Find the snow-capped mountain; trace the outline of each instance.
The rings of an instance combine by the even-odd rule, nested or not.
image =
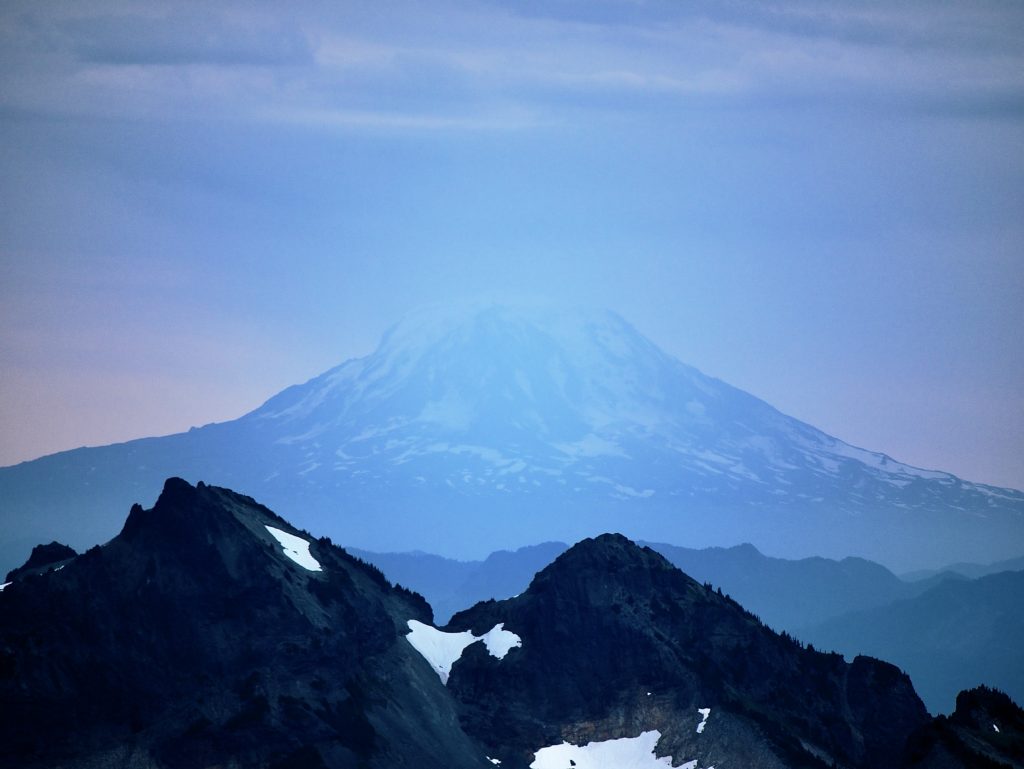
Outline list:
[[[61,532],[70,500],[95,499],[97,508],[78,507],[76,519],[85,546],[115,531],[108,512],[155,493],[165,475],[226,483],[267,500],[297,521],[371,550],[421,549],[461,557],[548,539],[571,540],[613,528],[637,537],[695,546],[750,541],[778,555],[863,555],[898,568],[928,567],[952,560],[991,560],[1024,552],[1024,493],[966,482],[947,473],[917,469],[879,453],[853,447],[669,356],[614,313],[491,306],[415,312],[390,330],[376,351],[286,390],[242,418],[174,436],[69,452],[0,470],[0,500],[12,532],[25,534],[23,548]]]

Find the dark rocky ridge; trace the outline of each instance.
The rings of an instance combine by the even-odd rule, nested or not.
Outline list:
[[[522,637],[522,645],[497,666],[481,650],[472,648],[453,667],[448,687],[463,704],[463,725],[509,767],[526,767],[537,746],[626,736],[655,728],[663,733],[658,754],[671,754],[677,761],[698,759],[699,765],[791,766],[899,767],[907,737],[930,721],[908,678],[890,664],[861,656],[848,665],[840,655],[818,653],[768,629],[734,601],[691,579],[650,548],[642,549],[620,535],[605,535],[577,544],[537,575],[527,591],[513,599],[485,602],[454,616],[448,628],[482,633],[499,622]],[[711,707],[714,721],[702,736],[695,733],[701,707]]]
[[[490,767],[487,755],[502,759],[502,767],[527,768],[540,748],[567,740],[575,745],[661,731],[658,753],[701,764],[765,769],[839,766],[845,769],[1015,767],[1024,729],[1020,712],[1005,696],[984,690],[966,695],[952,718],[929,720],[905,675],[891,665],[861,656],[848,665],[839,655],[820,654],[768,629],[731,599],[689,578],[659,555],[616,534],[578,543],[537,575],[523,595],[501,602],[487,601],[455,616],[448,628],[482,634],[500,622],[523,642],[498,661],[479,643],[466,647],[445,688],[433,669],[405,639],[408,619],[430,622],[430,609],[420,596],[390,585],[380,572],[324,539],[314,540],[247,496],[171,478],[151,511],[134,505],[120,535],[53,570],[44,564],[21,574],[0,596],[0,767],[168,769],[217,766],[225,769]],[[287,556],[267,525],[304,539],[322,571],[307,570]],[[703,734],[698,734],[699,708],[712,708]],[[989,719],[1006,729],[995,736],[982,733]]]
[[[402,638],[407,618],[430,621],[430,609],[419,596],[390,586],[379,572],[326,541],[304,536],[323,571],[309,571],[287,558],[265,525],[301,536],[292,526],[253,500],[222,489],[170,479],[152,510],[134,506],[119,537],[72,560],[62,571],[23,578],[0,594],[0,699],[3,703],[0,733],[3,766],[261,767],[301,765],[308,767],[402,766],[411,756],[434,766],[481,766],[479,751],[459,729],[449,699],[436,677]]]
[[[916,690],[932,714],[951,712],[958,691],[984,683],[1001,689],[1019,701],[1024,695],[1024,666],[1019,649],[1024,648],[1024,625],[1019,596],[1024,593],[1024,572],[995,574],[975,580],[947,571],[908,584],[878,564],[855,558],[786,560],[765,556],[751,545],[697,550],[658,543],[645,543],[692,578],[719,587],[774,630],[786,632],[823,650],[842,652],[848,659],[860,653],[893,662],[910,675]],[[353,552],[382,569],[386,576],[421,593],[432,604],[437,622],[447,622],[456,611],[491,598],[501,600],[523,592],[537,572],[569,547],[560,543],[546,543],[532,547],[495,553],[483,561],[459,562],[423,553],[389,553]]]
[[[77,556],[77,552],[73,548],[55,541],[48,544],[37,545],[32,550],[29,558],[22,566],[12,570],[6,575],[5,582],[12,582],[30,574],[37,574],[52,569],[58,568]]]
[[[1022,769],[1024,765],[1024,711],[1003,692],[986,687],[980,687],[962,692],[957,696],[955,712],[949,717],[941,716],[914,736],[908,754],[908,766],[941,769],[966,767],[970,769]]]

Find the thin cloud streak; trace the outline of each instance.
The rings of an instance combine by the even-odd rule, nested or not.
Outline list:
[[[288,25],[237,11],[82,15],[70,20],[37,9],[4,26],[6,37],[49,39],[49,46],[11,49],[5,56],[4,105],[9,110],[130,119],[219,117],[255,121],[293,111],[299,124],[320,111],[336,126],[380,125],[432,131],[491,125],[496,97],[514,114],[533,116],[518,127],[593,118],[610,98],[632,93],[640,108],[657,113],[673,95],[689,109],[760,109],[774,101],[828,110],[837,106],[908,114],[1015,115],[1024,96],[1024,46],[997,45],[995,52],[982,44],[1012,35],[993,21],[951,48],[907,44],[907,38],[933,39],[935,26],[951,34],[964,27],[958,10],[937,10],[924,21],[914,12],[861,14],[805,8],[783,12],[745,3],[618,28],[569,18],[518,16],[480,6],[460,5],[444,28],[411,40],[409,20],[397,32],[360,18],[348,29],[339,18],[314,21],[302,4]],[[395,94],[437,106],[429,110],[395,104]]]

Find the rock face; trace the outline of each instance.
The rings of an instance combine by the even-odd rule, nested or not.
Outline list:
[[[956,709],[950,717],[940,716],[934,722],[914,736],[908,754],[908,767],[929,767],[935,769],[1019,769],[1024,766],[1024,712],[1004,693],[984,686],[959,693],[956,702]]]
[[[890,664],[859,656],[849,665],[838,655],[817,653],[769,630],[736,603],[689,578],[652,550],[637,546],[620,535],[605,535],[577,544],[539,574],[524,594],[509,600],[483,603],[454,616],[447,630],[481,633],[500,622],[523,640],[498,666],[481,650],[470,647],[452,669],[448,687],[463,705],[463,725],[507,766],[526,767],[538,747],[637,735],[654,729],[662,733],[657,754],[705,765],[816,767],[820,766],[899,767],[907,737],[929,719],[908,678]]]
[[[255,411],[235,420],[176,435],[63,453],[0,470],[0,517],[7,525],[0,541],[0,566],[22,559],[31,544],[58,536],[81,548],[112,537],[121,521],[111,513],[157,493],[165,477],[211,478],[263,500],[297,524],[375,551],[417,549],[463,558],[548,540],[572,541],[613,529],[635,538],[699,546],[751,542],[768,552],[789,557],[860,555],[905,571],[960,560],[988,561],[1024,553],[1024,493],[965,482],[947,473],[917,469],[879,453],[853,447],[673,358],[613,313],[490,306],[416,313],[389,330],[377,350],[276,395]]]
[[[76,558],[59,571],[22,577],[0,593],[0,746],[0,765],[21,767],[398,766],[414,757],[423,765],[481,767],[479,749],[460,731],[447,693],[402,637],[409,617],[430,621],[430,609],[418,596],[389,586],[380,573],[324,540],[315,540],[249,498],[221,489],[170,479],[152,510],[134,506],[119,537]],[[293,545],[289,556],[280,538]]]
[[[538,573],[526,591],[512,599],[484,602],[458,614],[442,630],[431,626],[431,608],[416,594],[389,584],[380,572],[324,539],[314,539],[250,498],[230,491],[171,478],[152,510],[134,505],[118,537],[50,569],[46,550],[0,594],[0,767],[184,769],[193,767],[343,769],[503,767],[545,769],[666,766],[656,756],[673,756],[672,766],[701,767],[892,769],[1012,765],[1024,738],[1024,718],[1006,696],[984,690],[964,694],[953,717],[930,720],[905,674],[883,661],[818,653],[771,631],[734,601],[686,576],[658,554],[617,534],[579,542]]]
[[[58,569],[77,556],[76,550],[66,545],[55,541],[48,544],[35,546],[32,550],[29,558],[22,566],[9,572],[6,577],[5,582],[12,582],[30,574],[38,574],[53,569]]]

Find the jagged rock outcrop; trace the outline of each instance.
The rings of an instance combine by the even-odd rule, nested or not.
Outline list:
[[[251,499],[231,491],[171,478],[152,510],[135,505],[117,538],[52,567],[51,557],[68,554],[55,547],[38,551],[33,567],[0,591],[0,767],[171,769],[202,767],[277,769],[380,769],[394,767],[484,769],[498,760],[512,769],[576,766],[664,766],[653,757],[671,755],[676,767],[914,769],[1019,766],[1024,727],[1021,710],[1002,694],[983,689],[962,694],[953,717],[930,720],[905,674],[883,661],[819,653],[772,631],[727,596],[686,576],[658,554],[616,534],[579,542],[540,572],[523,594],[504,601],[487,601],[455,615],[444,629],[431,627],[432,610],[420,596],[388,583],[380,572],[325,539],[315,539]]]
[[[1024,711],[1003,692],[983,686],[962,692],[957,697],[955,711],[948,717],[940,716],[913,737],[908,754],[908,767],[935,769],[1021,769],[1024,765]]]
[[[171,767],[283,767],[484,766],[482,754],[460,730],[445,690],[403,639],[408,618],[430,621],[431,610],[419,596],[391,586],[378,571],[325,540],[301,532],[252,499],[218,488],[170,479],[152,510],[134,506],[119,537],[72,560],[63,569],[14,583],[0,594],[0,765],[13,767],[94,766]]]
[[[22,566],[12,570],[6,575],[5,582],[12,582],[30,575],[38,574],[50,570],[58,569],[77,556],[77,552],[73,548],[55,541],[48,544],[37,545],[32,550],[30,556]]]
[[[709,765],[740,765],[750,767],[900,767],[907,737],[930,720],[907,677],[889,664],[861,656],[848,665],[840,655],[819,653],[771,631],[729,598],[689,578],[661,556],[618,535],[605,535],[577,544],[536,576],[528,590],[516,598],[482,603],[454,616],[446,630],[482,633],[499,621],[523,641],[497,666],[480,648],[469,647],[452,669],[448,687],[463,705],[463,726],[509,767],[527,767],[537,748],[566,741],[577,744],[659,730],[658,754]],[[703,708],[711,709],[706,725],[698,731]]]

